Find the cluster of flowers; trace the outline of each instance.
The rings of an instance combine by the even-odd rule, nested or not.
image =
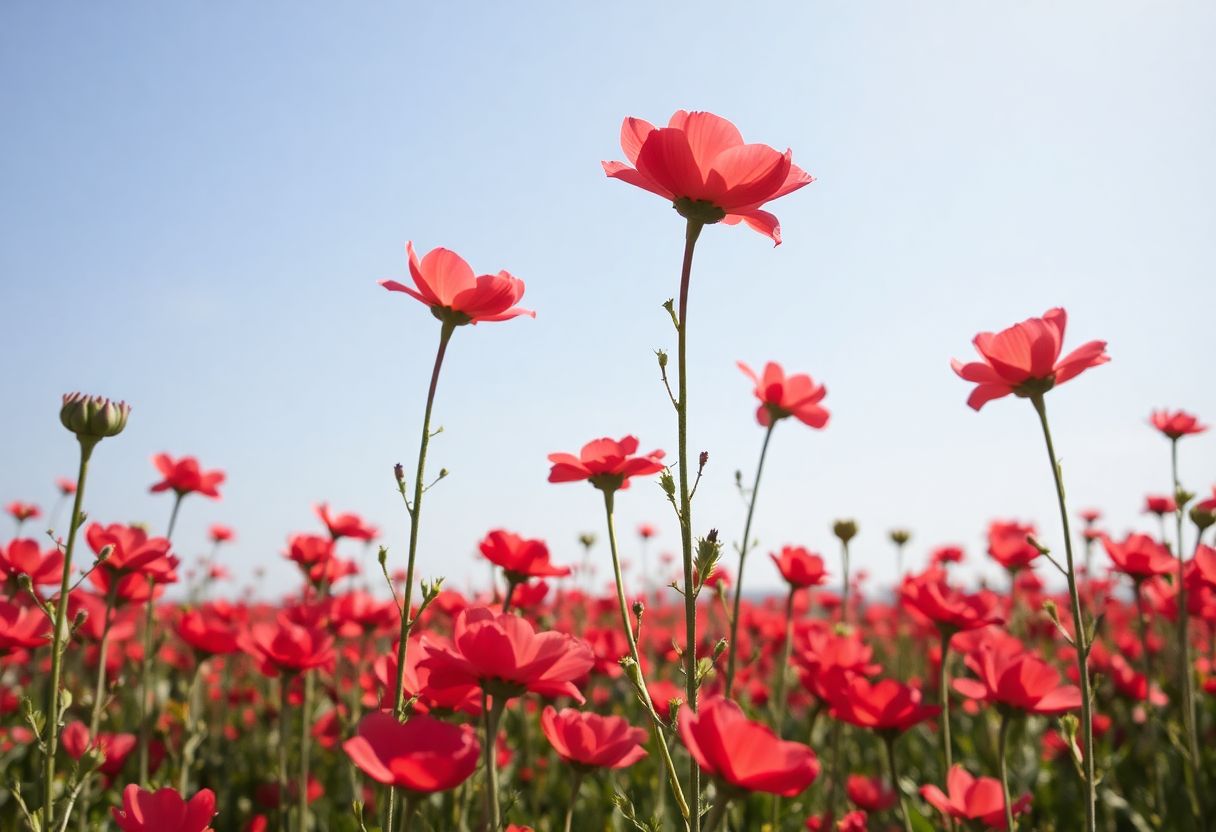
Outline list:
[[[678,112],[664,129],[627,118],[620,139],[629,163],[605,163],[606,173],[666,198],[688,224],[678,303],[667,305],[679,342],[674,390],[663,351],[658,360],[679,427],[677,466],[633,437],[594,439],[575,453],[551,454],[550,483],[588,482],[602,499],[613,588],[603,597],[587,589],[591,569],[554,564],[546,541],[495,528],[478,545],[497,577],[482,595],[465,595],[415,575],[431,416],[447,343],[459,326],[518,318],[525,285],[507,272],[479,276],[453,251],[407,252],[412,284],[383,283],[427,305],[440,323],[440,341],[426,400],[416,473],[393,470],[411,525],[403,570],[389,569],[389,550],[380,546],[377,571],[347,549],[372,546],[380,532],[357,515],[315,507],[323,531],[292,534],[283,554],[299,567],[300,587],[279,603],[213,598],[233,530],[213,525],[210,556],[184,569],[172,541],[179,510],[191,494],[218,499],[226,477],[189,458],[154,457],[161,478],[150,489],[174,496],[167,531],[88,521],[82,510],[89,463],[99,442],[123,432],[128,406],[76,393],[65,397],[60,419],[81,445],[79,476],[58,481],[60,503],[73,502],[66,532],[44,544],[22,532],[42,512],[29,502],[7,507],[18,531],[0,549],[0,758],[11,775],[0,789],[0,827],[185,832],[212,830],[572,829],[576,828],[888,830],[959,829],[1198,828],[1216,809],[1205,787],[1216,708],[1216,551],[1202,540],[1216,520],[1216,491],[1205,500],[1183,490],[1176,473],[1179,441],[1206,429],[1186,412],[1154,412],[1151,423],[1172,443],[1174,493],[1147,498],[1160,533],[1110,536],[1098,511],[1084,511],[1077,559],[1044,400],[1048,391],[1109,359],[1099,340],[1062,355],[1066,316],[1061,308],[974,340],[980,360],[953,367],[973,388],[973,409],[1010,394],[1030,401],[1040,420],[1060,509],[1062,555],[1051,552],[1033,524],[1000,520],[989,525],[987,554],[1008,572],[1008,585],[967,590],[951,572],[965,556],[961,546],[938,546],[919,573],[902,568],[910,531],[890,531],[900,579],[889,594],[848,569],[858,523],[836,521],[840,570],[804,546],[787,545],[770,554],[788,589],[783,598],[749,599],[742,590],[761,473],[776,425],[792,420],[817,430],[828,425],[824,386],[769,361],[760,372],[739,364],[754,392],[764,439],[735,563],[724,566],[717,530],[696,537],[691,506],[708,454],[689,464],[685,365],[687,301],[695,243],[704,225],[743,223],[780,243],[779,222],[762,206],[812,181],[784,152],[744,142],[733,124],[710,114]],[[614,522],[615,500],[639,478],[656,478],[677,517],[681,554],[629,587]],[[1051,591],[1036,566],[1057,568],[1067,590]],[[637,531],[642,552],[658,531],[647,523]]]

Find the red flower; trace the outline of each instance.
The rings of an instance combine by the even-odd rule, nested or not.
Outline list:
[[[707,697],[696,712],[689,708],[681,708],[677,716],[680,735],[685,745],[702,770],[735,788],[793,797],[808,787],[818,776],[820,767],[814,751],[801,743],[780,740],[766,725],[748,720],[736,703],[719,697]]]
[[[776,421],[792,416],[812,428],[820,429],[826,426],[830,413],[818,404],[826,396],[826,387],[816,384],[808,374],[798,374],[786,376],[781,366],[773,361],[766,364],[762,375],[758,375],[744,362],[740,361],[736,364],[751,380],[755,386],[754,394],[761,403],[756,412],[757,421],[761,426],[768,427]]]
[[[1016,571],[1028,566],[1041,555],[1040,551],[1029,542],[1028,538],[1037,535],[1037,530],[1033,524],[1022,524],[1016,521],[993,521],[988,528],[988,554],[1008,571]]]
[[[872,685],[864,676],[840,674],[841,684],[829,685],[827,692],[833,716],[850,724],[883,732],[901,732],[938,714],[941,708],[922,704],[921,691],[892,679],[884,679]]]
[[[474,324],[485,321],[504,321],[523,314],[535,318],[535,313],[515,306],[524,294],[525,283],[505,271],[492,275],[476,276],[466,261],[454,252],[444,248],[433,249],[419,262],[411,241],[407,246],[410,273],[416,290],[392,279],[380,281],[380,285],[391,291],[403,292],[431,307],[432,313],[441,320],[455,325]]]
[[[621,132],[621,146],[629,163],[603,162],[605,174],[669,199],[680,215],[707,223],[722,221],[732,225],[741,221],[780,244],[780,224],[775,216],[760,209],[762,205],[809,184],[814,178],[792,163],[792,153],[788,150],[783,154],[766,145],[745,143],[734,124],[712,113],[679,111],[672,116],[667,128],[657,128],[642,119],[625,118]]]
[[[964,364],[952,359],[952,368],[962,379],[978,384],[968,399],[969,406],[978,411],[988,401],[1009,395],[1028,396],[1042,393],[1078,375],[1085,370],[1109,361],[1104,340],[1088,342],[1060,359],[1067,316],[1062,308],[1054,308],[1047,311],[1042,318],[1031,318],[997,333],[981,332],[972,341],[983,361]]]
[[[992,828],[1000,830],[1007,829],[1004,814],[1005,803],[1002,785],[998,779],[983,777],[975,778],[961,765],[954,765],[947,775],[948,795],[935,785],[922,786],[920,790],[922,797],[945,816],[960,820],[977,820]],[[1023,812],[1030,806],[1030,795],[1025,795],[1016,801],[1011,808],[1014,816]]]
[[[61,737],[62,746],[70,758],[78,760],[91,748],[96,748],[104,759],[100,767],[101,772],[106,775],[112,777],[120,773],[127,759],[136,746],[137,738],[133,733],[109,733],[99,732],[95,740],[90,740],[87,726],[82,721],[73,721],[64,727]]]
[[[32,539],[13,539],[4,547],[0,547],[0,574],[15,577],[19,575],[28,575],[34,585],[49,585],[61,583],[64,555],[58,548],[49,549],[44,553],[40,551],[37,542]]]
[[[1116,570],[1140,581],[1155,575],[1168,574],[1174,571],[1176,561],[1166,548],[1146,534],[1135,533],[1128,535],[1122,543],[1116,542],[1105,534],[1102,538],[1104,548],[1111,559]]]
[[[988,594],[971,595],[949,586],[945,579],[945,573],[938,570],[931,569],[923,574],[906,579],[900,589],[900,598],[904,606],[921,614],[939,626],[954,631],[965,631],[980,628],[1003,620],[997,609],[998,599]]]
[[[581,703],[586,700],[573,682],[587,675],[594,664],[594,656],[590,648],[581,640],[557,631],[536,632],[531,623],[519,616],[497,613],[485,607],[472,607],[461,612],[455,621],[451,648],[426,644],[427,656],[418,666],[430,670],[429,687],[439,689],[477,685],[497,696],[517,696],[528,690],[550,698],[567,694]]]
[[[613,491],[629,487],[629,478],[636,476],[647,476],[663,470],[664,451],[656,450],[644,455],[634,456],[638,448],[638,440],[632,436],[626,436],[619,441],[606,438],[595,439],[583,446],[578,457],[568,453],[554,453],[547,456],[552,465],[547,481],[554,483],[589,480],[593,486],[602,490]]]
[[[112,547],[110,555],[89,576],[90,581],[103,591],[109,588],[111,580],[137,577],[141,579],[130,583],[147,583],[142,579],[150,578],[161,584],[176,582],[175,570],[180,560],[169,553],[170,541],[162,537],[149,537],[141,527],[116,524],[104,526],[93,522],[86,530],[86,539],[95,554],[99,555],[107,546]]]
[[[657,534],[657,529],[653,524],[647,523],[641,523],[638,527],[638,535],[644,540],[649,540]]]
[[[1079,510],[1078,515],[1085,523],[1090,524],[1094,523],[1101,518],[1102,514],[1100,510],[1092,508]]]
[[[793,588],[807,588],[823,584],[827,577],[822,558],[802,547],[784,546],[778,554],[770,554],[770,557],[776,565],[784,580]]]
[[[213,524],[209,529],[209,536],[212,542],[216,544],[224,543],[232,541],[235,537],[235,532],[229,527],[219,524]]]
[[[897,796],[893,789],[888,788],[881,779],[857,774],[850,774],[846,782],[846,793],[850,801],[860,808],[869,812],[881,812],[891,808],[897,802]]]
[[[50,622],[40,609],[32,607],[23,607],[0,597],[0,656],[13,649],[34,649],[47,643],[46,636],[50,628]]]
[[[616,716],[602,716],[569,708],[558,711],[548,705],[541,714],[541,724],[544,735],[561,758],[577,767],[618,769],[630,766],[647,755],[643,745],[648,737],[645,730],[631,726],[625,718]]]
[[[1034,714],[1054,715],[1081,708],[1081,696],[1079,688],[1073,685],[1061,685],[1059,672],[1040,658],[1028,652],[1016,652],[984,642],[966,656],[965,664],[980,678],[976,679],[961,678],[954,680],[953,687],[958,693],[975,700],[995,703]]]
[[[322,503],[314,507],[314,511],[324,524],[329,532],[332,538],[336,540],[345,537],[366,541],[370,541],[376,538],[379,530],[375,527],[364,523],[358,515],[351,513],[342,513],[335,516],[331,515],[327,503]]]
[[[175,627],[179,637],[198,652],[209,655],[224,655],[236,652],[239,648],[237,630],[218,616],[201,609],[183,612]]]
[[[415,715],[402,724],[392,714],[377,711],[366,715],[359,723],[357,735],[344,743],[343,748],[358,768],[377,782],[424,794],[452,789],[467,780],[477,767],[481,747],[471,726],[450,724],[426,715]]]
[[[571,568],[553,565],[549,559],[549,550],[543,541],[538,539],[524,539],[518,535],[504,530],[495,530],[488,533],[479,545],[480,551],[487,559],[504,570],[512,582],[521,582],[534,577],[564,577],[571,574]]]
[[[30,503],[24,503],[20,501],[13,501],[6,506],[6,511],[20,524],[27,520],[36,518],[41,515],[41,511],[37,505]]]
[[[252,625],[249,630],[238,637],[238,643],[243,650],[259,661],[263,673],[270,676],[286,673],[294,673],[314,668],[332,666],[335,656],[333,647],[334,638],[318,628],[296,624],[281,616],[274,624],[264,623]]]
[[[216,816],[214,792],[204,788],[186,802],[177,791],[171,788],[162,788],[155,792],[145,791],[134,783],[124,789],[122,795],[123,807],[111,809],[114,820],[122,832],[209,832],[211,819]]]
[[[64,477],[57,477],[55,483],[57,488],[63,496],[69,496],[75,494],[77,487],[76,481],[70,478]]]
[[[1151,415],[1151,423],[1153,427],[1172,440],[1176,440],[1184,436],[1202,433],[1207,430],[1208,426],[1200,424],[1196,416],[1181,410],[1171,411],[1162,409],[1153,411]]]
[[[1142,513],[1149,513],[1161,516],[1168,514],[1173,514],[1177,509],[1175,500],[1172,496],[1162,495],[1147,495],[1145,498],[1145,506]]]
[[[201,470],[198,460],[190,455],[175,461],[166,453],[154,455],[153,462],[164,479],[150,487],[151,492],[161,492],[172,489],[179,496],[197,492],[213,499],[219,499],[218,486],[225,481],[225,472],[218,470],[205,472]]]

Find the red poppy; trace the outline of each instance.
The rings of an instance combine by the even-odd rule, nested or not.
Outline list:
[[[920,790],[922,797],[945,816],[959,820],[977,820],[991,828],[1001,830],[1006,830],[1004,790],[999,780],[987,777],[974,777],[961,765],[954,765],[947,775],[947,794],[935,785],[922,786]],[[1013,815],[1021,814],[1029,807],[1031,800],[1028,794],[1016,800],[1011,808]]]
[[[803,547],[784,546],[778,554],[770,554],[770,557],[776,565],[784,580],[793,588],[807,588],[823,584],[827,578],[823,560],[820,556],[813,554]]]
[[[765,204],[813,182],[813,177],[792,163],[792,152],[781,153],[765,144],[745,144],[737,128],[727,120],[707,112],[688,112],[681,110],[672,115],[667,128],[657,128],[642,119],[625,118],[621,132],[621,146],[629,163],[603,162],[605,174],[669,199],[681,215],[707,224],[722,221],[732,225],[741,221],[780,244],[780,224],[774,215],[759,209]]]
[[[873,684],[863,676],[841,674],[840,684],[831,684],[827,690],[832,716],[853,725],[882,732],[902,732],[921,722],[936,716],[940,710],[939,706],[923,705],[920,690],[892,679],[885,679]]]
[[[1207,430],[1208,426],[1199,423],[1198,417],[1182,410],[1172,411],[1163,409],[1153,411],[1151,415],[1151,423],[1153,427],[1172,440],[1176,440],[1184,436],[1198,434]]]
[[[893,807],[898,798],[894,790],[886,786],[880,778],[873,778],[858,774],[850,774],[846,782],[846,793],[850,801],[860,808],[869,812],[882,812]]]
[[[196,458],[187,456],[175,461],[166,453],[154,455],[153,462],[164,479],[150,487],[151,492],[162,492],[171,489],[180,496],[196,492],[213,499],[219,499],[218,486],[223,483],[226,477],[222,470],[202,471]]]
[[[621,769],[632,765],[647,755],[643,745],[648,737],[645,730],[631,726],[627,720],[618,716],[603,716],[568,708],[558,711],[551,706],[546,706],[541,715],[542,731],[559,756],[567,762],[584,769],[599,768]]]
[[[1037,535],[1037,530],[1033,524],[1023,524],[1016,521],[994,521],[989,524],[988,535],[988,554],[1008,571],[1016,571],[1028,566],[1042,554],[1027,538]]]
[[[63,496],[69,496],[75,494],[77,487],[76,481],[70,478],[64,477],[57,477],[55,483],[57,488]]]
[[[402,724],[389,713],[376,711],[367,715],[359,723],[357,735],[344,743],[343,748],[358,768],[377,782],[424,794],[452,789],[467,780],[478,766],[480,746],[472,726],[450,724],[420,713]]]
[[[1085,370],[1109,362],[1105,341],[1090,341],[1060,359],[1067,318],[1065,309],[1055,308],[1047,311],[1042,318],[1031,318],[997,333],[981,332],[972,341],[983,361],[965,364],[952,359],[952,368],[963,379],[977,384],[967,403],[977,411],[989,401],[1009,395],[1028,396],[1040,394],[1078,375]]]
[[[647,476],[663,470],[664,451],[656,450],[647,454],[635,456],[639,443],[634,436],[626,436],[618,441],[606,437],[594,440],[583,446],[578,457],[568,453],[554,453],[547,456],[552,465],[547,481],[554,483],[588,480],[597,488],[607,491],[628,488],[630,478],[637,476]]]
[[[965,558],[965,554],[962,547],[955,545],[945,545],[935,548],[930,555],[930,560],[933,565],[943,565],[953,563],[961,563]]]
[[[314,511],[324,524],[334,540],[346,537],[366,541],[370,541],[376,538],[379,530],[375,527],[364,523],[358,515],[351,513],[340,513],[335,516],[330,513],[327,503],[322,503],[314,507]]]
[[[762,375],[758,375],[745,362],[739,361],[736,365],[753,381],[755,397],[761,402],[756,412],[757,421],[761,426],[768,427],[777,421],[792,416],[810,427],[818,429],[825,427],[829,419],[829,412],[819,404],[826,395],[826,387],[815,383],[809,375],[803,374],[786,375],[780,365],[774,362],[767,362]]]
[[[644,540],[648,540],[655,536],[658,532],[657,528],[652,524],[648,523],[641,523],[638,527],[638,535]]]
[[[208,655],[226,655],[239,650],[237,629],[217,616],[201,609],[183,612],[178,620],[175,628],[179,637],[198,652]]]
[[[497,613],[485,607],[472,607],[461,612],[454,623],[452,645],[448,647],[427,644],[427,657],[418,665],[431,671],[429,686],[438,689],[476,685],[498,696],[517,696],[528,690],[549,697],[568,695],[581,703],[585,700],[574,682],[586,676],[594,664],[594,654],[584,642],[565,633],[554,631],[536,632],[532,624],[522,617]]]
[[[257,659],[264,674],[270,676],[286,673],[295,673],[314,668],[332,666],[335,657],[333,636],[315,627],[293,623],[281,615],[274,624],[266,623],[255,624],[238,637],[238,643],[245,652]]]
[[[20,501],[13,501],[6,506],[6,511],[19,523],[39,517],[42,513],[37,505],[30,503],[24,503]]]
[[[48,631],[51,623],[41,610],[34,607],[23,607],[0,597],[0,657],[11,650],[36,648],[46,644]]]
[[[114,820],[122,832],[209,832],[211,819],[216,816],[214,793],[208,789],[201,790],[187,802],[174,788],[162,788],[155,792],[145,791],[134,783],[124,789],[122,795],[123,807],[111,809]]]
[[[538,539],[525,539],[516,534],[501,529],[489,532],[479,545],[481,553],[490,561],[504,570],[512,581],[521,582],[534,577],[564,577],[571,574],[571,568],[553,565],[549,559],[549,551],[545,543]]]
[[[87,726],[82,721],[73,721],[64,727],[60,740],[63,748],[70,758],[78,760],[91,748],[97,749],[104,759],[99,770],[107,776],[112,777],[120,773],[127,759],[136,746],[137,740],[136,735],[129,733],[109,733],[99,732],[95,740],[91,740]]]
[[[1105,534],[1102,538],[1103,545],[1116,570],[1138,581],[1157,575],[1168,574],[1175,570],[1176,562],[1168,549],[1146,534],[1134,533],[1128,535],[1123,542],[1116,542]]]
[[[802,792],[818,777],[820,766],[813,750],[804,744],[782,740],[767,726],[748,719],[734,702],[717,696],[705,698],[696,712],[689,708],[681,708],[677,716],[680,735],[685,745],[702,770],[734,788],[792,797]]]
[[[405,293],[429,306],[438,319],[454,325],[507,320],[520,315],[535,317],[535,313],[515,306],[524,294],[525,283],[504,270],[492,275],[476,276],[467,262],[454,252],[445,248],[435,248],[419,261],[411,241],[407,246],[410,273],[416,289],[392,280],[382,280],[379,284],[391,291]]]
[[[997,610],[999,599],[990,594],[969,594],[949,586],[945,578],[945,573],[933,568],[920,575],[908,577],[900,587],[900,599],[904,606],[916,611],[938,626],[953,631],[966,631],[1001,622],[1003,618]]]
[[[64,557],[62,552],[56,547],[43,552],[39,548],[37,542],[32,539],[13,539],[5,546],[0,546],[0,575],[17,576],[26,574],[34,585],[52,585],[61,583]]]
[[[1078,515],[1085,523],[1090,524],[1094,523],[1101,518],[1102,514],[1100,510],[1092,508],[1079,510]]]
[[[133,586],[151,579],[160,584],[174,583],[177,579],[175,571],[180,562],[177,557],[169,553],[170,541],[162,537],[149,537],[144,529],[137,526],[125,526],[117,523],[106,526],[94,523],[86,529],[86,539],[95,554],[99,555],[107,546],[111,548],[110,554],[89,576],[90,582],[103,591],[107,590],[113,580],[125,581]]]
[[[235,533],[230,527],[220,524],[212,524],[209,529],[209,537],[213,543],[218,544],[232,541],[235,537]]]
[[[1143,513],[1161,516],[1175,513],[1177,509],[1175,500],[1172,496],[1164,495],[1146,495]]]
[[[994,703],[1034,714],[1055,715],[1080,708],[1081,696],[1079,688],[1069,684],[1061,684],[1061,675],[1055,668],[1031,653],[997,647],[982,641],[978,647],[966,655],[965,664],[977,675],[978,679],[960,678],[953,681],[953,687],[959,693],[974,700]]]

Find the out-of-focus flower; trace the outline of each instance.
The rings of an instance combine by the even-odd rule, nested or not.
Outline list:
[[[610,492],[628,487],[630,479],[635,476],[647,476],[663,470],[664,451],[658,450],[637,456],[639,442],[634,436],[627,436],[618,441],[606,437],[594,440],[583,446],[578,457],[568,453],[554,453],[547,456],[552,465],[548,479],[552,483],[569,482],[587,480],[598,489]]]
[[[415,715],[402,724],[393,715],[383,712],[374,712],[365,716],[359,723],[357,735],[344,743],[343,748],[357,767],[374,780],[419,794],[425,794],[452,789],[467,780],[477,767],[480,751],[480,744],[472,727],[468,725],[454,725],[423,714]]]
[[[819,404],[826,395],[826,387],[816,384],[809,375],[803,374],[786,375],[780,364],[768,362],[759,376],[747,363],[739,361],[736,366],[750,378],[754,386],[754,393],[760,404],[756,412],[756,419],[761,426],[768,427],[777,421],[792,416],[808,426],[818,429],[825,427],[829,419],[829,412]]]
[[[150,491],[155,493],[172,490],[179,496],[197,492],[213,499],[221,498],[217,487],[224,482],[226,475],[222,470],[203,471],[197,459],[191,456],[186,456],[176,460],[163,452],[152,457],[154,464],[161,475],[163,479],[151,486]]]

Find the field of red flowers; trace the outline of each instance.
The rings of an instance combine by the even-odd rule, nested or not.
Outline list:
[[[625,162],[604,162],[606,175],[661,197],[681,219],[684,258],[667,304],[676,348],[656,358],[675,421],[672,456],[630,437],[593,439],[577,451],[550,454],[550,482],[584,490],[604,525],[582,539],[586,557],[613,567],[614,593],[591,594],[584,569],[552,562],[546,542],[499,529],[487,531],[478,548],[497,573],[494,585],[469,598],[415,569],[425,501],[446,472],[426,468],[446,349],[454,334],[523,316],[524,283],[507,272],[479,275],[454,251],[408,252],[411,283],[383,282],[429,308],[439,341],[428,388],[418,392],[422,428],[415,465],[393,469],[411,534],[379,550],[379,573],[362,574],[350,554],[378,537],[358,515],[317,506],[317,528],[289,536],[284,555],[299,567],[299,585],[276,604],[225,599],[216,590],[232,529],[214,525],[207,560],[183,565],[174,531],[179,514],[222,491],[226,477],[189,457],[155,456],[150,490],[163,493],[169,520],[163,531],[87,517],[88,476],[134,416],[126,403],[75,393],[64,396],[59,419],[80,445],[78,476],[59,480],[60,504],[46,516],[30,502],[7,505],[17,530],[0,545],[0,762],[0,829],[201,832],[205,830],[651,830],[1059,830],[1216,830],[1216,550],[1202,541],[1216,519],[1216,495],[1178,481],[1178,458],[1206,427],[1183,411],[1154,411],[1145,429],[1161,433],[1161,477],[1173,471],[1174,493],[1146,498],[1160,533],[1109,537],[1100,512],[1069,504],[1048,415],[1052,391],[1109,361],[1103,340],[1065,349],[1067,314],[1059,308],[973,339],[974,358],[952,363],[970,408],[1019,407],[1044,448],[1042,487],[1058,497],[1059,519],[1044,528],[1003,520],[989,524],[987,553],[1009,576],[1002,587],[968,586],[955,576],[962,549],[938,546],[924,572],[903,572],[911,531],[888,532],[898,582],[873,588],[849,569],[855,521],[835,522],[836,551],[815,553],[795,544],[760,552],[752,522],[776,431],[826,428],[826,389],[808,375],[740,364],[740,398],[751,388],[762,445],[753,477],[739,483],[748,511],[736,544],[715,529],[736,519],[694,516],[696,490],[710,455],[687,441],[699,402],[689,401],[686,366],[697,341],[688,327],[695,246],[706,226],[743,224],[780,244],[780,227],[768,204],[813,182],[788,152],[745,142],[733,123],[708,113],[679,111],[664,128],[630,117],[620,131]],[[616,501],[665,499],[680,531],[679,559],[626,582],[614,516]],[[748,560],[771,556],[789,589],[768,599],[745,591]],[[654,531],[643,525],[625,546],[643,545]]]

